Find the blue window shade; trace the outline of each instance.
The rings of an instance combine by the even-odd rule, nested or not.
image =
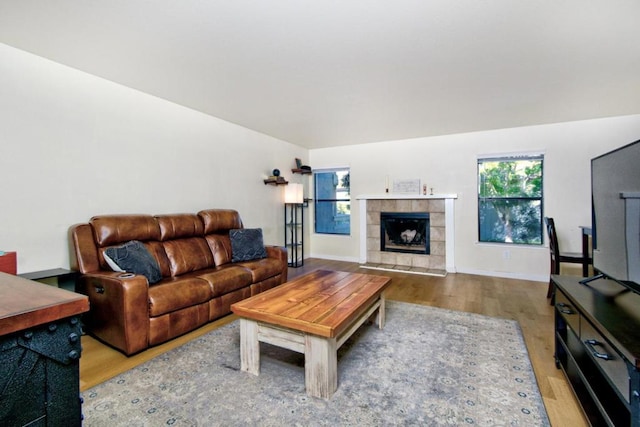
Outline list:
[[[350,171],[346,168],[341,169],[337,169],[314,171],[314,194],[315,232],[321,234],[327,234],[350,235],[350,230],[351,201],[350,196]]]

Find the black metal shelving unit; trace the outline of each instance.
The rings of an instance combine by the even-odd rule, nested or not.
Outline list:
[[[285,246],[288,252],[288,267],[301,267],[304,263],[304,221],[303,204],[295,203],[285,203],[284,207],[285,229]]]

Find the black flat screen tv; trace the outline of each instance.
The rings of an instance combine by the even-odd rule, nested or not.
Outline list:
[[[640,140],[632,143],[592,159],[591,165],[593,255],[593,267],[604,277],[615,280],[635,292],[640,294]]]

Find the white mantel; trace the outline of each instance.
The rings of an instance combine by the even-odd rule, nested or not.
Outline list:
[[[360,243],[360,263],[365,264],[367,260],[367,200],[444,200],[445,204],[446,261],[446,271],[452,273],[456,272],[455,263],[455,239],[454,200],[457,199],[457,194],[435,194],[427,195],[409,194],[385,193],[384,194],[362,195],[356,197],[359,202]]]
[[[355,198],[361,200],[380,200],[411,199],[457,199],[457,194],[434,194],[428,195],[410,194],[388,193],[381,193],[383,194],[365,195],[360,195]]]

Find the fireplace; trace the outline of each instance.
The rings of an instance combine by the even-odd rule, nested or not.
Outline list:
[[[455,237],[454,214],[454,201],[458,195],[410,195],[383,194],[358,196],[359,203],[360,259],[363,268],[368,268],[392,271],[401,271],[418,274],[443,276],[450,272],[455,272]],[[381,251],[381,216],[382,212],[419,213],[428,213],[429,217],[429,253],[425,254],[426,249],[419,253],[406,253],[385,251]]]
[[[396,252],[414,254],[430,254],[430,222],[429,213],[425,212],[380,212],[380,251],[387,252]]]

